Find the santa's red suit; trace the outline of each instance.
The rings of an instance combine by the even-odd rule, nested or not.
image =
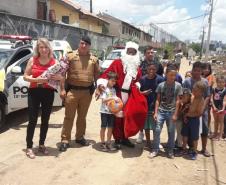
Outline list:
[[[135,78],[130,75],[129,76],[125,70],[124,71],[125,66],[123,66],[123,63],[121,59],[117,59],[109,66],[100,77],[97,82],[97,86],[102,85],[106,87],[107,83],[107,75],[109,72],[113,72],[117,73],[118,77],[117,83],[116,83],[115,87],[117,96],[122,99],[122,100],[124,104],[124,115],[121,119],[121,117],[116,117],[113,131],[113,135],[116,141],[117,140],[122,140],[126,139],[131,136],[136,134],[139,130],[140,129],[142,129],[146,118],[147,113],[147,109],[146,98],[142,95],[140,94],[138,89],[137,87],[142,74],[140,68],[136,69],[135,68],[136,73],[136,77]],[[131,100],[129,99],[135,96],[136,98],[138,103],[142,100],[142,108],[139,108],[139,105],[138,105],[132,105],[137,103],[134,103],[132,99]],[[127,106],[127,105],[130,101],[130,105]],[[126,131],[125,128],[124,129],[126,123]],[[128,115],[129,119],[125,119],[127,118]],[[137,95],[134,94],[137,93]]]

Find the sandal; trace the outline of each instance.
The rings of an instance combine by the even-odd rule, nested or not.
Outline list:
[[[44,145],[40,145],[38,151],[44,154],[44,155],[48,155],[49,153],[47,149]]]
[[[113,144],[109,143],[106,145],[106,148],[110,151],[117,151],[117,148],[112,145]]]
[[[108,149],[106,143],[101,143],[100,148],[101,146],[101,151],[106,152],[108,152]]]
[[[30,159],[34,159],[35,157],[35,155],[32,149],[30,148],[29,147],[26,151],[27,158],[28,156]]]
[[[212,155],[206,150],[202,150],[201,153],[206,157],[210,157]]]

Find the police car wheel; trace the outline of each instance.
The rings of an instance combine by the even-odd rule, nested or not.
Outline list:
[[[0,102],[0,128],[4,125],[5,121],[5,105]]]

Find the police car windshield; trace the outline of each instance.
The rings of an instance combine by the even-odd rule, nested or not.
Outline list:
[[[12,55],[13,51],[9,50],[0,50],[0,69],[4,67],[7,62],[7,61],[10,57]]]
[[[113,60],[117,59],[121,57],[121,52],[119,51],[114,51],[116,52],[111,52],[107,57],[106,59],[109,60]]]

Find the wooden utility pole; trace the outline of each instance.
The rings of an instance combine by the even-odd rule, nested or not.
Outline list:
[[[209,51],[210,37],[211,31],[212,21],[213,7],[213,1],[215,0],[210,0],[210,6],[211,6],[209,18],[209,25],[207,39],[206,47],[205,58],[206,63],[208,61]]]
[[[94,12],[93,11],[92,2],[92,0],[90,0],[90,13]]]

